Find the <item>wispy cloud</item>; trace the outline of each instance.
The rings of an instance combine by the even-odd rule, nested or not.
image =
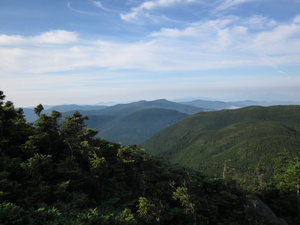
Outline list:
[[[105,7],[103,6],[102,2],[98,1],[92,1],[92,4],[98,8],[108,12],[119,13],[120,13],[119,11],[111,8]]]
[[[223,11],[236,6],[244,3],[255,1],[258,1],[256,0],[224,0],[226,1],[222,0],[218,0],[220,1],[217,1],[218,6],[212,11],[216,12]]]
[[[139,17],[148,17],[149,19],[149,12],[157,8],[164,8],[173,6],[177,4],[188,4],[194,2],[196,2],[196,0],[153,0],[151,1],[146,1],[140,4],[139,6],[131,8],[131,11],[127,13],[123,13],[120,15],[122,20],[129,22],[135,22],[137,21]]]
[[[104,8],[101,2],[99,1],[93,1],[93,3],[92,1],[93,5],[99,8],[105,10],[109,10],[107,9],[105,7]]]
[[[280,65],[300,63],[300,29],[299,16],[295,17],[291,23],[281,24],[274,21],[256,17],[255,18],[243,19],[231,16],[222,19],[208,20],[192,24],[184,29],[167,28],[163,28],[158,32],[151,33],[153,36],[166,43],[172,43],[173,46],[181,46],[181,49],[188,49],[193,48],[195,51],[213,54],[216,60],[220,53],[224,59],[230,59],[231,63],[236,62],[234,58],[246,59],[246,62],[250,62],[254,65],[270,65],[270,61],[275,65]],[[249,22],[255,19],[257,23],[260,19],[271,25],[265,30],[252,29],[253,27]],[[261,61],[262,57],[266,60]]]
[[[243,20],[242,22],[249,27],[249,29],[259,30],[268,29],[269,29],[278,25],[278,24],[279,23],[274,20],[261,15],[254,15],[248,18],[244,18],[241,20]]]
[[[0,35],[0,55],[2,59],[0,63],[0,72],[4,74],[9,71],[15,73],[43,73],[59,71],[68,71],[83,68],[134,69],[147,71],[156,71],[205,70],[209,69],[260,66],[269,66],[276,67],[300,64],[300,15],[286,23],[278,23],[269,21],[273,25],[266,30],[253,30],[249,24],[251,18],[242,20],[238,17],[231,16],[220,19],[199,21],[181,29],[169,28],[164,28],[149,35],[145,41],[135,42],[117,42],[98,40],[86,40],[79,38],[77,33],[64,30],[49,31],[36,36],[20,36]]]
[[[98,16],[101,14],[97,13],[84,11],[76,9],[72,7],[70,2],[68,2],[67,5],[68,8],[74,12],[81,14],[92,16]],[[99,7],[99,6],[100,5],[96,6]]]
[[[255,93],[259,95],[269,92],[274,100],[274,93],[284,93],[295,99],[299,97],[300,33],[300,15],[297,9],[299,3],[293,0],[286,4],[281,0],[275,4],[270,0],[108,0],[66,1],[64,7],[58,0],[35,8],[30,1],[19,9],[15,9],[15,5],[6,1],[1,4],[0,14],[1,18],[0,47],[0,86],[11,99],[23,105],[71,103],[81,103],[117,100],[138,100],[143,99],[208,95],[212,97],[234,96],[239,98],[250,97]]]

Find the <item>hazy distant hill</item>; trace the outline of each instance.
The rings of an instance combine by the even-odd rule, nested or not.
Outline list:
[[[177,122],[183,118],[200,111],[202,111],[202,109],[195,107],[169,101],[162,99],[161,100],[149,101],[142,101],[125,104],[118,104],[110,107],[100,106],[88,106],[66,105],[56,106],[43,111],[46,113],[53,111],[51,110],[56,110],[62,113],[63,116],[72,115],[75,110],[77,110],[82,114],[89,117],[89,119],[86,123],[88,127],[95,129],[100,131],[97,137],[105,138],[111,141],[121,142],[121,143],[126,145],[133,144],[139,144],[156,132],[168,126]],[[28,121],[32,122],[36,120],[36,116],[33,112],[33,109],[24,109]]]
[[[106,124],[104,115],[98,116],[90,116],[87,125],[92,128],[100,131],[98,135],[99,137],[103,137],[109,140],[114,141],[120,142],[125,145],[134,144],[140,144],[149,137],[160,130],[169,126],[175,123],[188,116],[187,114],[182,113],[175,110],[154,108],[140,110],[124,117],[116,117],[110,116],[108,119],[106,116]]]
[[[109,106],[93,105],[81,105],[71,104],[69,105],[60,105],[49,107],[42,112],[47,113],[49,113],[55,110],[62,113],[67,112],[78,110],[78,111],[89,110],[102,110],[108,107]],[[26,119],[28,122],[32,122],[36,120],[37,118],[37,117],[34,112],[34,109],[32,108],[23,108]]]
[[[159,108],[166,109],[175,110],[179,112],[191,115],[198,112],[203,111],[201,108],[182,104],[169,101],[164,99],[159,99],[161,100],[147,101],[143,100],[141,101],[125,104],[119,104],[112,106],[106,108],[102,110],[86,110],[83,112],[87,115],[111,115],[120,117],[121,116],[126,116],[131,114],[140,110],[154,108]]]
[[[214,101],[200,100],[199,99],[195,100],[186,102],[180,102],[183,104],[206,109],[208,111],[218,110],[225,109],[233,109],[245,107],[250,106],[264,106],[283,105],[299,105],[299,103],[294,102],[266,101],[259,101],[261,102],[248,100],[244,101],[232,101],[228,102],[220,101]]]
[[[63,116],[68,115],[72,115],[75,110],[77,110],[84,115],[90,117],[87,126],[100,131],[98,136],[112,141],[121,142],[124,144],[139,144],[156,132],[170,125],[189,115],[191,115],[204,110],[219,110],[223,108],[232,108],[241,107],[245,104],[254,104],[254,102],[248,101],[236,103],[229,103],[218,101],[207,101],[199,100],[183,103],[185,104],[173,102],[163,99],[151,101],[141,101],[124,104],[118,104],[113,106],[87,105],[61,105],[48,108],[43,112],[49,113],[53,110],[55,110],[63,113]],[[32,122],[37,118],[32,109],[24,109],[27,121]],[[157,109],[166,109],[170,111],[159,110]],[[153,109],[149,111],[142,111],[147,109]]]
[[[62,105],[54,106],[44,111],[51,112],[53,110],[59,111],[60,112],[64,112],[76,110],[102,110],[108,107],[109,106],[95,105],[79,105],[74,104],[70,105]]]
[[[238,103],[232,102],[215,101],[197,100],[192,100],[194,101],[186,102],[182,102],[182,104],[184,104],[196,107],[203,108],[207,110],[211,110],[230,109],[239,108],[247,106],[249,106],[249,104]],[[253,102],[252,103],[254,104],[250,104],[253,105],[258,105]]]
[[[244,107],[257,105],[258,106],[283,105],[287,105],[298,104],[291,102],[267,102],[245,101],[227,102],[221,101],[217,101],[197,100],[182,102],[174,102],[163,99],[158,100],[150,101],[141,100],[141,101],[124,104],[117,104],[112,106],[94,105],[81,105],[71,104],[52,106],[45,106],[44,113],[50,112],[54,110],[61,112],[69,112],[66,114],[72,114],[74,110],[83,111],[85,115],[105,115],[107,114],[117,116],[125,116],[142,109],[151,108],[160,108],[176,110],[176,111],[191,115],[198,112],[203,111],[211,111],[223,109],[231,109]],[[23,108],[27,121],[32,122],[36,120],[36,116],[33,111],[33,108]]]
[[[270,163],[272,158],[277,156],[279,152],[289,152],[289,154],[300,155],[300,106],[283,106],[261,107],[255,106],[232,110],[224,110],[209,112],[201,112],[184,119],[177,123],[157,133],[147,140],[142,145],[147,151],[153,154],[166,157],[171,160],[196,169],[206,170],[213,173],[220,173],[222,169],[224,161],[230,160],[233,167],[241,168],[249,165],[254,166],[260,163]]]

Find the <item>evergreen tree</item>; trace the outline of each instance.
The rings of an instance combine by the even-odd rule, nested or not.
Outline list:
[[[96,131],[86,128],[84,122],[88,118],[77,112],[61,121],[61,113],[54,111],[50,114],[42,113],[44,107],[40,104],[34,109],[39,118],[34,124],[27,124],[24,118],[22,110],[16,110],[11,102],[4,102],[5,95],[0,91],[0,158],[1,162],[0,175],[0,224],[79,224],[116,224],[120,225],[170,224],[178,225],[195,224],[236,224],[251,225],[255,224],[274,225],[275,223],[269,222],[251,207],[248,203],[246,194],[232,182],[210,178],[198,172],[172,164],[164,160],[150,155],[136,146],[127,146],[95,138]],[[286,172],[290,178],[285,180],[289,184],[296,173],[290,171],[298,171],[297,164],[291,164]],[[293,185],[285,187],[294,193],[295,189],[289,189]]]

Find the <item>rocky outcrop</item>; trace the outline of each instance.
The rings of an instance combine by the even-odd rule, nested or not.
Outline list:
[[[282,219],[277,217],[269,207],[255,195],[250,195],[247,202],[248,206],[248,207],[252,208],[261,215],[269,220],[275,224],[282,225],[289,225],[286,221]]]

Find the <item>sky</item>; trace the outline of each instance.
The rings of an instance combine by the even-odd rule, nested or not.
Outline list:
[[[40,103],[46,105],[73,104],[106,104],[113,102],[126,102],[161,99],[176,100],[200,99],[230,101],[246,100],[283,101],[299,101],[300,93],[300,0],[98,0],[0,0],[0,88],[11,102],[20,107],[35,106]]]

